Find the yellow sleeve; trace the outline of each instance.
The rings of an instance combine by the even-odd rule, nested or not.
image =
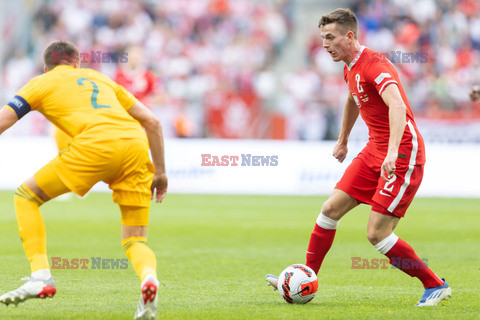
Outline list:
[[[35,77],[26,85],[19,90],[14,97],[7,105],[9,107],[17,114],[18,119],[22,118],[25,115],[32,110],[38,109],[41,103],[42,89],[40,84],[39,77]]]
[[[3,109],[7,109],[13,111],[11,112],[15,112],[15,110],[7,104],[7,105],[4,106]]]
[[[124,109],[128,111],[138,100],[134,95],[129,92],[122,86],[118,84],[116,84],[115,92],[118,100],[123,107]]]

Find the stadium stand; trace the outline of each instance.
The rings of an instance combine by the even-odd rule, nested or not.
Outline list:
[[[42,73],[41,51],[53,40],[68,39],[78,44],[83,56],[83,66],[100,70],[113,78],[119,76],[134,79],[138,90],[154,79],[156,83],[141,94],[164,124],[166,137],[260,138],[318,140],[336,139],[341,110],[347,90],[342,77],[342,65],[333,63],[323,49],[317,26],[319,17],[337,6],[348,6],[356,11],[360,21],[362,43],[393,58],[407,54],[412,60],[399,59],[395,62],[420,126],[426,128],[426,140],[455,141],[480,141],[480,132],[465,131],[480,122],[480,105],[468,101],[468,88],[475,83],[480,83],[480,6],[476,0],[439,1],[429,0],[348,1],[250,0],[221,0],[131,1],[123,0],[66,2],[58,0],[42,1],[23,1],[3,3],[4,12],[26,11],[23,28],[15,28],[15,20],[4,18],[1,27],[6,40],[0,45],[2,96],[4,103],[31,75]],[[50,130],[41,115],[33,115],[22,121],[31,121],[31,125],[12,130],[11,134],[47,134]],[[123,57],[134,59],[132,47],[141,49],[142,62],[126,76]],[[111,58],[98,62],[105,53]],[[447,126],[450,130],[438,130],[439,125]],[[358,134],[360,140],[367,135]],[[364,128],[356,128],[360,133]]]

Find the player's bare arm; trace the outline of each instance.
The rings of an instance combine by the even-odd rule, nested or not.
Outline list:
[[[160,122],[155,116],[152,111],[147,108],[144,104],[139,101],[137,101],[128,111],[130,115],[138,121],[145,129],[149,144],[152,156],[152,160],[155,168],[155,173],[152,184],[152,200],[155,194],[155,202],[162,202],[163,198],[166,196],[168,184],[165,167],[164,152],[164,142],[162,128]]]
[[[8,108],[3,108],[1,109],[0,110],[0,134],[1,134],[6,130],[9,128],[18,121],[18,117],[16,113],[12,110]]]
[[[472,87],[469,93],[471,101],[475,101],[480,99],[480,86],[477,85]]]
[[[404,103],[397,85],[391,84],[386,87],[381,96],[386,105],[389,107],[389,120],[390,134],[387,154],[381,168],[381,177],[388,182],[388,178],[396,171],[395,163],[398,157],[398,150],[406,125],[406,105]]]
[[[345,104],[342,125],[338,140],[335,146],[334,145],[333,155],[339,162],[343,162],[346,157],[348,150],[347,144],[350,133],[359,115],[359,111],[357,106],[351,94],[348,94]]]

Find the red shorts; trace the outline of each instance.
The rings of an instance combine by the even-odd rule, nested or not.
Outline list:
[[[423,176],[424,165],[412,165],[396,164],[396,170],[393,176],[388,182],[380,177],[381,165],[367,154],[362,152],[356,157],[348,167],[340,181],[337,184],[335,188],[344,191],[361,203],[372,205],[372,210],[384,214],[400,217],[404,217],[406,211],[413,199],[421,183]]]

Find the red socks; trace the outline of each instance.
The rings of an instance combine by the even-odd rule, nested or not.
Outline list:
[[[392,234],[375,246],[375,247],[380,253],[384,254],[389,258],[392,265],[401,270],[412,277],[418,278],[426,288],[439,286],[444,284],[442,280],[427,266],[425,262],[421,260],[410,245],[392,233]]]
[[[332,219],[325,216],[321,213],[318,218],[311,236],[308,247],[306,257],[306,265],[314,270],[317,275],[325,256],[331,247],[335,236],[337,225],[338,227],[338,221]]]
[[[416,277],[422,282],[423,286],[427,288],[439,286],[445,283],[429,268],[425,262],[421,260],[410,245],[393,233],[379,243],[375,245],[375,249],[389,258],[392,265],[401,270],[412,277]],[[310,239],[306,256],[306,265],[314,270],[317,275],[325,257],[332,245],[336,233],[336,229],[339,221],[331,219],[320,213],[312,233]]]

